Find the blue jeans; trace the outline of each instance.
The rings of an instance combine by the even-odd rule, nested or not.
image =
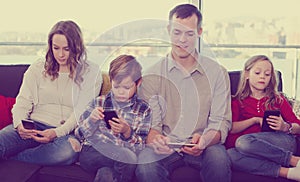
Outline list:
[[[132,181],[136,167],[137,159],[136,154],[128,148],[117,146],[113,144],[101,143],[101,148],[97,149],[90,145],[83,145],[83,147],[79,157],[80,165],[82,168],[88,172],[95,174],[97,170],[103,167],[111,167],[114,171],[114,175],[118,181],[123,182],[128,182]]]
[[[228,149],[228,154],[232,162],[233,169],[240,170],[252,174],[276,177],[280,176],[279,175],[280,166],[289,167],[289,162],[292,154],[296,152],[296,145],[295,136],[291,135],[281,132],[261,132],[259,133],[247,134],[242,136],[237,139],[236,144],[236,148]]]
[[[150,148],[146,148],[142,151],[138,157],[138,164],[136,174],[138,181],[143,182],[151,181],[160,182],[165,182],[170,181],[170,176],[175,169],[184,166],[189,166],[194,168],[199,171],[202,181],[207,182],[231,182],[231,167],[229,157],[228,158],[224,145],[216,144],[205,149],[203,153],[199,156],[193,156],[183,153],[174,152],[170,155],[161,155],[157,154]]]
[[[71,145],[71,143],[67,140],[71,137],[75,139],[75,137],[71,135],[55,138],[54,141],[44,144],[37,142],[32,139],[27,139],[25,140],[20,137],[18,133],[13,127],[12,125],[9,125],[1,130],[0,131],[0,159],[13,159],[21,161],[43,165],[68,165],[73,163],[77,160],[78,156],[78,152],[75,152]],[[49,127],[45,125],[44,128]]]

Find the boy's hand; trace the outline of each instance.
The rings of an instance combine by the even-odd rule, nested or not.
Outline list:
[[[119,134],[122,133],[127,139],[130,135],[131,131],[131,129],[128,123],[122,118],[112,118],[112,120],[109,120],[109,123],[111,127],[111,129],[115,134]]]
[[[104,113],[103,115],[104,110],[103,107],[95,107],[95,109],[91,112],[90,117],[90,118],[93,122],[97,122],[96,121],[104,118]]]

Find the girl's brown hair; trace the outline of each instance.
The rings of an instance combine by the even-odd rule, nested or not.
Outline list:
[[[244,68],[241,74],[237,92],[233,97],[239,100],[240,101],[244,100],[246,97],[250,96],[252,92],[249,83],[249,79],[246,78],[246,73],[247,75],[254,65],[256,63],[259,61],[268,61],[271,65],[272,70],[271,71],[271,78],[269,84],[265,89],[266,97],[267,95],[268,99],[265,104],[265,108],[268,109],[275,109],[275,103],[281,102],[282,98],[281,100],[280,94],[277,89],[277,85],[276,74],[274,67],[271,61],[267,56],[263,55],[256,55],[247,60],[244,66]]]
[[[70,71],[69,77],[73,79],[78,86],[83,80],[82,76],[88,65],[86,61],[86,49],[84,45],[81,31],[78,25],[74,22],[69,20],[70,21],[60,21],[54,25],[50,32],[48,36],[48,46],[46,55],[46,59],[44,67],[45,69],[45,76],[48,75],[52,77],[52,80],[56,79],[59,75],[59,65],[55,59],[52,49],[52,43],[53,45],[52,39],[55,34],[60,34],[65,36],[68,42],[69,52],[70,50],[70,55],[67,61]]]

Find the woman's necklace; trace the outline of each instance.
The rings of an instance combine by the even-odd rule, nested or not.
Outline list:
[[[60,113],[61,119],[60,124],[64,124],[65,122],[63,108],[64,94],[67,90],[68,91],[70,90],[66,88],[70,85],[69,84],[71,78],[69,78],[69,74],[67,73],[60,73],[59,77],[55,80],[58,80],[56,81],[57,85],[57,92],[59,104],[60,109]],[[65,80],[65,76],[67,76],[67,80]],[[60,84],[59,82],[60,79]],[[65,75],[66,74],[68,75]]]

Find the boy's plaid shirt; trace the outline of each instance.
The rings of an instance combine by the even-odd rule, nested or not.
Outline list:
[[[104,143],[111,143],[119,146],[123,146],[129,148],[134,151],[140,150],[145,147],[145,141],[151,126],[151,110],[149,106],[146,102],[134,95],[129,102],[124,105],[120,106],[114,99],[112,92],[110,92],[105,96],[100,96],[90,102],[85,112],[80,116],[79,125],[75,132],[78,137],[82,140],[87,140],[88,143],[92,145],[100,141]],[[95,122],[89,119],[90,113],[97,107],[102,107],[106,110],[116,110],[119,116],[125,119],[131,128],[131,134],[129,138],[125,139],[122,134],[113,134],[112,130],[108,129],[104,120],[99,120]]]

